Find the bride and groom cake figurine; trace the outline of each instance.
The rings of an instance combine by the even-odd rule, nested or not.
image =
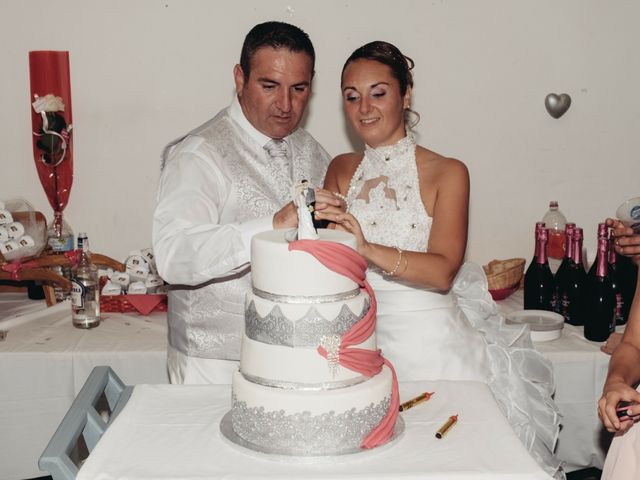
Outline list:
[[[298,228],[291,230],[287,233],[287,237],[290,241],[306,239],[315,240],[319,238],[317,229],[324,228],[328,225],[328,221],[316,219],[315,214],[315,206],[316,200],[314,187],[313,189],[307,180],[303,180],[298,184],[294,185],[292,189],[292,199],[297,208],[298,218]]]
[[[293,191],[299,217],[299,229],[267,231],[254,236],[251,243],[252,287],[245,300],[245,332],[243,336],[239,370],[234,373],[232,381],[232,407],[221,423],[222,433],[233,442],[256,451],[280,455],[311,456],[338,455],[357,452],[382,445],[397,437],[402,428],[402,422],[398,422],[399,398],[396,375],[392,366],[376,346],[376,301],[372,290],[365,279],[367,263],[356,251],[356,238],[349,233],[328,229],[316,230],[313,224],[314,192],[308,182],[301,182]]]

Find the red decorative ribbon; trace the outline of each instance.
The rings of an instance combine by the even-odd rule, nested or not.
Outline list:
[[[390,405],[384,418],[369,434],[363,441],[362,448],[372,448],[385,443],[392,437],[400,406],[397,378],[392,364],[383,357],[380,348],[374,351],[366,349],[351,347],[363,342],[375,332],[377,304],[373,290],[366,280],[367,261],[353,249],[339,243],[316,240],[300,240],[289,244],[289,250],[304,251],[312,255],[325,266],[335,272],[349,278],[365,289],[370,298],[370,308],[363,318],[353,325],[351,329],[342,336],[339,352],[338,364],[369,377],[378,374],[382,369],[383,365],[387,365],[392,373],[392,396]],[[329,353],[320,345],[317,350],[325,359]]]
[[[69,250],[71,251],[66,251],[64,252],[64,256],[68,259],[72,267],[76,266],[79,260],[81,254],[80,250]]]
[[[15,281],[20,281],[19,274],[19,270],[26,268],[35,268],[39,265],[34,261],[23,262],[17,261],[16,262],[4,264],[0,267],[3,271],[11,274],[11,279]]]

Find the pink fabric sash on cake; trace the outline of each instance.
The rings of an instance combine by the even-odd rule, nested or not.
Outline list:
[[[369,377],[379,373],[382,369],[383,365],[387,365],[392,374],[392,396],[389,408],[384,418],[369,434],[363,441],[362,448],[372,448],[385,443],[392,437],[399,410],[399,396],[397,378],[392,364],[383,357],[380,349],[372,350],[351,347],[363,342],[375,332],[377,304],[373,290],[366,280],[367,261],[353,249],[339,243],[316,240],[301,240],[289,243],[289,250],[304,251],[312,255],[325,266],[335,272],[349,278],[365,289],[370,298],[370,307],[365,316],[356,323],[342,337],[339,349],[338,364]],[[325,359],[329,353],[320,345],[317,350]]]

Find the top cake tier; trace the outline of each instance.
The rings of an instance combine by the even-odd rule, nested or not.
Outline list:
[[[295,302],[297,297],[309,297],[310,303],[322,303],[324,296],[327,301],[332,301],[331,297],[337,295],[344,295],[350,292],[358,293],[358,285],[343,275],[334,272],[325,267],[309,253],[301,251],[288,251],[289,242],[285,238],[286,229],[263,232],[254,236],[251,245],[252,281],[254,290],[258,295],[267,294],[287,297],[290,301]],[[354,236],[345,232],[320,228],[318,232],[321,241],[337,242],[356,249],[356,240]]]

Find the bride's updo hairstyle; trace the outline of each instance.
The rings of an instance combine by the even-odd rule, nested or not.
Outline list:
[[[402,97],[406,94],[408,87],[413,87],[413,77],[412,70],[414,67],[414,62],[411,58],[404,55],[397,47],[390,43],[383,41],[374,41],[360,47],[353,52],[346,61],[342,70],[341,79],[344,75],[345,70],[350,63],[360,59],[375,61],[388,66],[391,70],[392,76],[398,81],[400,89],[400,93]],[[408,107],[405,111],[405,123],[409,129],[413,128],[419,122],[420,118],[419,114]]]

